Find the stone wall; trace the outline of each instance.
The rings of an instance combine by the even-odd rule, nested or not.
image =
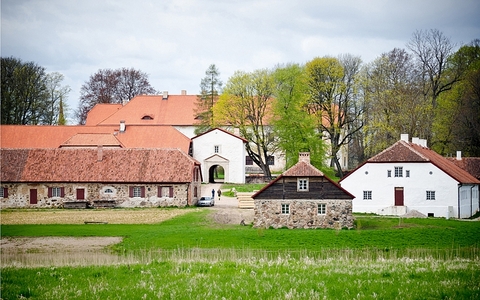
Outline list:
[[[92,183],[84,184],[74,183],[34,184],[18,183],[16,184],[2,184],[2,188],[8,188],[8,198],[0,198],[1,208],[62,208],[64,202],[75,201],[88,201],[93,207],[93,201],[98,200],[114,200],[116,207],[184,207],[188,205],[195,205],[200,195],[195,198],[193,192],[195,188],[200,191],[200,183],[184,184],[111,184]],[[129,197],[129,186],[141,186],[145,188],[145,197]],[[48,187],[64,187],[64,197],[48,197]],[[173,187],[173,197],[158,197],[158,186]],[[30,204],[30,189],[37,189],[37,204]],[[85,189],[85,200],[76,200],[76,193],[77,189]]]
[[[354,219],[352,215],[352,200],[255,200],[254,217],[253,226],[259,228],[280,228],[285,227],[290,228],[302,228],[306,229],[313,228],[331,228],[335,229],[348,228],[353,228],[354,224]],[[318,215],[318,204],[326,204],[326,213],[323,215]],[[282,214],[282,204],[289,204],[290,214]]]

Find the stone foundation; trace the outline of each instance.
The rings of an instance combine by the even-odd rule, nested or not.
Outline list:
[[[254,217],[253,226],[259,228],[267,228],[271,227],[276,228],[302,228],[306,229],[315,228],[330,228],[334,229],[349,228],[354,228],[354,219],[352,215],[352,200],[255,200]],[[318,204],[326,204],[326,213],[323,215],[318,215]],[[282,214],[282,204],[289,204],[290,214]]]
[[[158,197],[158,187],[163,185],[159,184],[151,184],[147,185],[135,184],[128,185],[124,184],[99,184],[95,183],[87,184],[65,183],[67,184],[52,184],[48,185],[40,184],[2,184],[2,187],[8,188],[8,198],[0,198],[0,208],[62,208],[64,202],[85,201],[89,203],[89,206],[95,207],[94,201],[103,200],[114,200],[116,207],[184,207],[188,205],[195,205],[199,197],[193,197],[193,191],[196,186],[198,191],[200,191],[200,183],[164,185],[173,187],[173,197]],[[129,186],[141,186],[145,187],[145,197],[129,197]],[[64,197],[48,197],[48,187],[63,187],[65,193]],[[37,204],[30,204],[30,189],[37,189]],[[85,189],[85,199],[76,199],[76,189]],[[112,191],[111,193],[105,193],[106,189]],[[189,204],[188,198],[192,199]]]

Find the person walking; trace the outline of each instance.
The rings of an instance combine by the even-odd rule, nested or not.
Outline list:
[[[212,197],[214,200],[215,196],[215,191],[216,190],[212,189]]]
[[[222,193],[220,189],[220,187],[217,191],[218,197],[219,202],[220,200],[220,198]]]

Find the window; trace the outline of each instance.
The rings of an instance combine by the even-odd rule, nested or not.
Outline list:
[[[403,167],[394,167],[394,177],[403,177]]]
[[[410,170],[406,170],[406,177],[410,177]]]
[[[318,214],[319,215],[325,215],[326,213],[326,204],[318,204],[317,208]]]
[[[8,188],[6,188],[0,187],[0,198],[8,198]]]
[[[49,187],[48,190],[48,196],[49,198],[56,197],[64,197],[64,188],[62,187]]]
[[[372,200],[372,191],[363,191],[363,200]]]
[[[141,188],[139,187],[133,187],[133,197],[141,197]]]
[[[145,187],[141,186],[130,186],[129,189],[129,196],[130,198],[139,197],[145,197]]]
[[[253,165],[253,161],[251,157],[250,156],[246,156],[246,162],[245,160],[246,165]]]
[[[215,145],[214,148],[214,153],[220,153],[220,146],[219,145]]]
[[[302,178],[304,179],[298,179],[297,184],[297,190],[300,191],[308,191],[308,179]]]
[[[282,204],[281,207],[281,213],[284,214],[288,214],[290,213],[289,204]]]
[[[173,197],[173,187],[171,186],[162,186],[158,187],[158,197]]]
[[[387,170],[387,177],[391,177],[391,170]]]
[[[267,165],[275,165],[275,160],[274,156],[268,156],[267,159]]]
[[[104,191],[105,194],[113,194],[113,190],[110,188],[106,188]]]
[[[435,200],[435,191],[426,191],[426,200]]]

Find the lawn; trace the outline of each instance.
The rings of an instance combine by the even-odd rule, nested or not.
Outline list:
[[[21,236],[123,236],[123,242],[113,247],[114,253],[130,258],[127,262],[103,266],[98,265],[30,268],[5,267],[1,269],[1,299],[17,299],[22,297],[34,299],[338,299],[342,298],[365,299],[439,299],[480,299],[480,222],[449,220],[435,218],[421,219],[402,219],[362,215],[356,216],[356,230],[320,230],[258,229],[248,226],[215,224],[209,216],[211,209],[192,209],[164,222],[153,224],[109,224],[87,225],[81,224],[1,225],[2,237]]]

